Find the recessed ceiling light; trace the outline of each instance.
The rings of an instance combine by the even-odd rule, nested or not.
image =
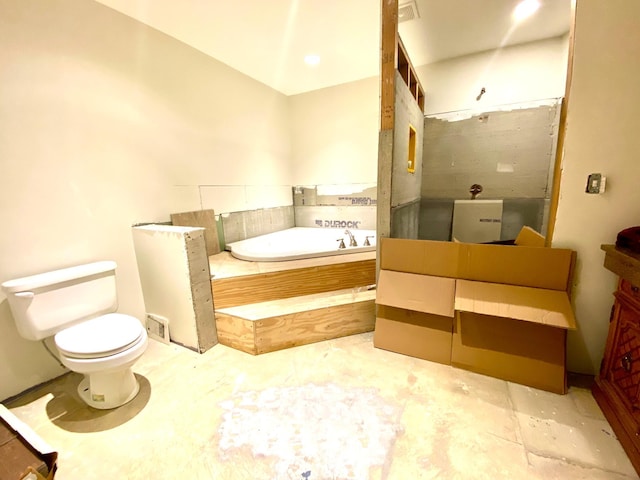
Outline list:
[[[539,9],[540,5],[540,0],[522,0],[515,8],[513,12],[513,17],[515,21],[521,21],[529,17],[535,13]]]
[[[319,55],[313,54],[309,54],[304,57],[304,61],[307,65],[314,66],[318,65],[320,63],[320,59]]]

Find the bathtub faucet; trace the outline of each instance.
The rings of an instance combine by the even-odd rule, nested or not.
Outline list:
[[[348,230],[349,229],[345,230],[345,234],[349,235],[350,241],[349,246],[353,247],[357,246],[357,243],[352,233]]]

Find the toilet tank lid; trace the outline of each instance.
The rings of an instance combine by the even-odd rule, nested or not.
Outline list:
[[[115,270],[117,264],[113,261],[101,261],[57,270],[6,281],[1,284],[2,289],[8,293],[24,292],[67,281],[77,279],[110,271]]]

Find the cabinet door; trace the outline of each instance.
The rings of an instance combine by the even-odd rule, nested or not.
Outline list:
[[[633,309],[628,307],[624,302],[619,302],[617,314],[617,333],[611,353],[611,363],[607,377],[616,389],[622,400],[627,404],[628,410],[636,419],[640,421],[640,315]]]

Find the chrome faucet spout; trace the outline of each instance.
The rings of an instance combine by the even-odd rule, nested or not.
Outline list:
[[[349,246],[353,247],[357,246],[357,242],[356,242],[355,238],[348,228],[346,231],[345,229],[345,234],[349,235],[350,241]]]

